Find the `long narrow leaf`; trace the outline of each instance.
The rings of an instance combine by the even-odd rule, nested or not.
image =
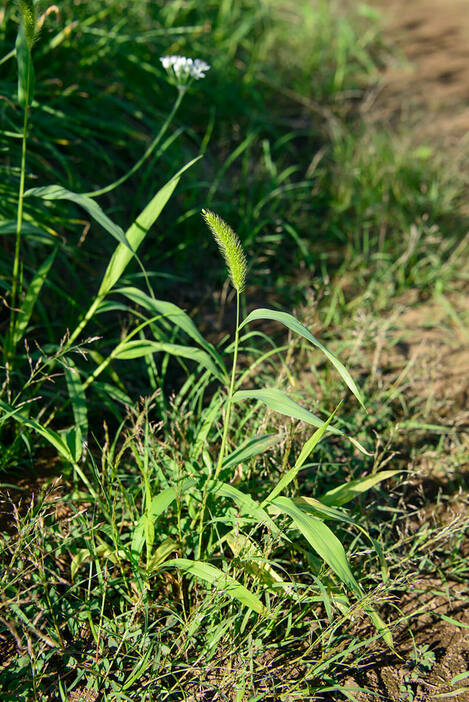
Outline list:
[[[85,394],[78,370],[74,362],[70,357],[64,363],[64,368],[68,391],[72,406],[75,424],[75,428],[79,429],[81,441],[86,441],[88,430],[87,404]],[[82,446],[77,447],[77,453],[75,457],[77,462],[81,456]]]
[[[164,513],[176,498],[178,494],[182,494],[192,487],[197,482],[193,479],[188,479],[183,481],[180,485],[167,488],[153,498],[150,507],[150,513],[151,519],[155,522],[160,515]],[[134,531],[131,546],[132,553],[137,556],[141,553],[145,540],[144,532],[145,526],[145,514],[143,514],[138,521]]]
[[[34,74],[34,69],[30,50],[27,43],[24,26],[20,25],[16,41],[16,56],[18,68],[18,102],[24,109],[30,105],[33,100],[35,79]]]
[[[342,581],[349,588],[358,596],[362,595],[361,590],[351,571],[343,546],[327,525],[326,526],[322,520],[304,512],[288,497],[278,497],[272,504],[292,519],[295,525],[322,559],[326,562]]]
[[[291,498],[296,505],[305,512],[310,513],[324,520],[330,519],[337,521],[342,521],[352,525],[356,525],[353,519],[351,519],[345,511],[337,509],[333,507],[325,505],[316,499],[308,496],[298,496],[300,497]]]
[[[278,585],[284,586],[285,589],[291,589],[291,585],[284,582],[282,578],[266,559],[258,545],[246,535],[239,533],[239,530],[233,530],[226,535],[226,541],[234,554],[239,560],[241,565],[247,573],[253,576],[258,577],[261,582],[267,586]]]
[[[380,482],[396,475],[403,471],[395,470],[393,471],[382,471],[372,475],[345,483],[330,490],[323,494],[319,499],[323,504],[333,506],[340,506],[345,504],[374,486]]]
[[[322,351],[322,352],[335,367],[346,384],[358,400],[363,407],[364,405],[362,395],[359,389],[350,374],[339,359],[311,334],[311,332],[291,314],[263,308],[255,310],[249,314],[243,322],[240,328],[253,321],[260,320],[273,320],[281,323],[291,330],[300,335]]]
[[[263,502],[262,507],[274,499],[295,479],[302,466],[321,439],[335,414],[336,410],[335,410],[323,425],[317,429],[304,445],[293,467],[285,473]]]
[[[236,502],[243,513],[247,514],[255,520],[260,525],[265,525],[269,527],[272,533],[276,535],[281,532],[275,523],[263,508],[249,495],[239,490],[235,487],[229,484],[220,482],[210,485],[210,493],[213,495],[219,495],[230,498]]]
[[[74,463],[74,458],[68,446],[56,432],[44,427],[34,420],[26,416],[19,411],[0,401],[0,409],[6,413],[4,419],[10,417],[23,426],[28,427],[47,440],[53,446],[63,458],[71,463]]]
[[[255,399],[262,402],[275,411],[295,419],[301,420],[309,424],[319,428],[323,428],[324,422],[315,415],[297,403],[280,390],[273,388],[236,391],[233,396],[233,402],[239,402],[248,399]],[[347,435],[336,427],[328,426],[327,430],[332,433],[345,437],[364,454],[370,455],[362,445],[355,439]]]
[[[132,250],[136,252],[150,228],[155,222],[177,186],[181,175],[197,161],[201,157],[197,157],[187,164],[176,174],[159,190],[130,227],[125,234],[126,239],[129,243]],[[133,256],[132,252],[124,244],[119,244],[110,260],[98,292],[98,298],[104,297],[119,280]]]
[[[197,460],[204,449],[210,430],[221,410],[222,402],[219,396],[215,396],[212,400],[210,406],[205,410],[199,423],[198,431],[194,441],[191,445],[190,450],[190,455],[192,459]]]
[[[201,334],[188,314],[174,303],[169,302],[152,298],[142,291],[134,287],[125,287],[114,290],[126,297],[155,315],[160,314],[181,329],[211,355],[225,374],[226,372],[222,359],[214,347]]]
[[[58,185],[51,185],[42,187],[33,188],[26,191],[25,196],[32,196],[39,197],[46,200],[53,200],[64,199],[73,202],[78,205],[87,212],[91,217],[124,246],[128,249],[132,256],[132,248],[124,233],[123,229],[112,221],[104,212],[98,203],[94,200],[84,195],[70,191]]]
[[[283,434],[266,434],[261,436],[256,436],[247,440],[238,448],[226,457],[223,462],[223,468],[226,469],[230,468],[248,460],[251,458],[264,452],[281,441],[283,437]]]
[[[118,351],[112,356],[117,359],[129,359],[143,357],[155,353],[163,352],[178,357],[186,358],[194,361],[208,370],[223,383],[224,378],[219,369],[214,363],[211,357],[203,350],[193,347],[175,344],[158,342],[150,340],[143,339],[141,340],[132,340],[121,344]]]
[[[257,597],[244,586],[230,576],[214,566],[200,561],[179,558],[164,562],[164,568],[174,567],[183,572],[191,574],[198,578],[203,580],[214,586],[242,604],[248,607],[259,614],[264,615],[268,615],[268,611]]]

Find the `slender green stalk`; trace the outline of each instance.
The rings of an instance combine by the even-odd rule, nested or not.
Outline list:
[[[146,319],[131,332],[126,336],[124,340],[119,343],[113,350],[92,373],[88,376],[87,380],[83,383],[83,390],[86,390],[107,367],[111,363],[130,340],[139,333],[142,329],[165,316],[165,315],[160,314],[148,319]]]
[[[127,173],[109,185],[97,190],[85,193],[84,194],[89,197],[97,197],[111,191],[129,179],[143,164],[147,160],[161,140],[172,121],[182,101],[185,92],[180,90],[171,112],[162,126],[159,132],[142,156]]]
[[[22,141],[22,150],[20,172],[20,178],[18,198],[16,233],[15,248],[12,277],[11,304],[10,331],[8,355],[10,362],[13,355],[14,349],[14,334],[16,318],[16,308],[19,297],[21,293],[20,288],[20,262],[21,234],[23,219],[23,208],[25,184],[26,155],[27,151],[27,134],[29,114],[29,105],[25,105],[24,111]],[[28,76],[28,90],[29,92],[30,71],[29,67]]]
[[[237,290],[236,299],[236,324],[233,361],[230,386],[228,394],[222,439],[216,470],[213,478],[216,480],[221,470],[225,453],[230,422],[232,403],[232,399],[234,391],[237,363],[239,340],[240,303],[240,294]]]
[[[228,392],[222,439],[217,464],[213,478],[215,482],[221,471],[225,454],[230,423],[232,400],[235,385],[237,362],[239,342],[240,303],[240,293],[237,289],[236,306],[236,323],[233,360],[230,384]],[[209,477],[204,488],[202,499],[202,504],[200,513],[199,524],[198,552],[196,557],[200,560],[202,552],[202,540],[207,498],[208,494],[208,485]]]
[[[101,296],[97,296],[92,303],[90,307],[85,315],[66,342],[64,348],[65,350],[69,348],[80,334],[84,328],[92,318],[105,296],[105,295]]]
[[[0,66],[11,58],[13,58],[16,54],[16,48],[14,48],[3,57],[0,60]]]

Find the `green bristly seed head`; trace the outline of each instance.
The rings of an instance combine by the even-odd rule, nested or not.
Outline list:
[[[203,210],[202,214],[218,245],[227,265],[232,283],[239,294],[243,291],[245,284],[247,265],[245,254],[240,241],[237,235],[223,219],[214,213],[208,210]]]
[[[31,50],[36,36],[37,28],[36,8],[33,0],[20,0],[19,3],[20,8],[23,18],[24,28],[27,46]]]

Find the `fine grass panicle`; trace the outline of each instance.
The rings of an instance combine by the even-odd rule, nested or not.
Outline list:
[[[37,31],[37,15],[34,0],[20,0],[19,5],[22,15],[26,42],[29,50],[31,50],[34,43]]]
[[[218,245],[227,265],[232,283],[238,293],[242,292],[245,285],[247,266],[246,257],[241,243],[238,236],[233,230],[221,217],[209,210],[203,210],[202,214]]]

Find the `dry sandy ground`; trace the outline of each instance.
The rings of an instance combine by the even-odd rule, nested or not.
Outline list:
[[[398,109],[405,117],[422,118],[424,130],[435,135],[452,135],[454,139],[465,138],[469,131],[469,0],[375,0],[370,3],[379,8],[389,23],[388,36],[401,50],[407,62],[406,68],[397,60],[390,65],[385,74],[385,87],[377,105],[376,115]]]

